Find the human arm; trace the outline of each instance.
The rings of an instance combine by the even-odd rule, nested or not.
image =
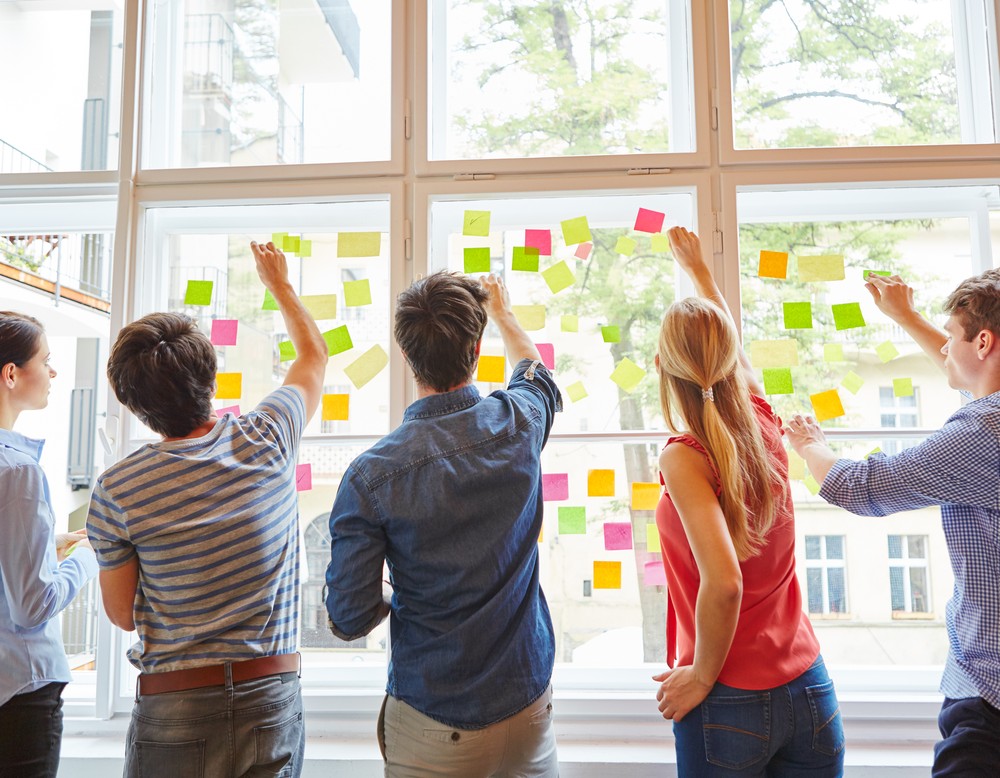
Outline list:
[[[57,559],[60,562],[67,558],[77,547],[82,548],[92,548],[86,538],[86,533],[85,528],[71,532],[63,533],[57,533],[55,537],[55,544]]]
[[[138,582],[139,559],[129,537],[122,512],[99,478],[91,497],[87,521],[87,532],[88,538],[95,551],[101,568],[99,580],[103,605],[106,613],[113,624],[126,631],[134,631],[134,603]]]
[[[944,370],[945,355],[940,352],[948,339],[947,333],[935,326],[916,311],[913,300],[913,290],[897,275],[885,277],[871,273],[866,279],[865,287],[871,294],[876,305],[879,310],[904,329],[940,369]]]
[[[689,446],[677,444],[666,446],[660,457],[660,468],[667,490],[680,518],[699,572],[700,581],[695,609],[695,646],[692,666],[680,666],[653,677],[660,685],[657,693],[658,707],[664,718],[679,721],[703,701],[714,685],[729,653],[737,625],[742,597],[742,574],[726,521],[714,489],[715,478],[705,457]]]
[[[252,241],[251,248],[255,259],[258,275],[277,303],[296,353],[295,358],[287,372],[284,385],[298,389],[303,396],[306,420],[312,417],[318,407],[321,398],[329,352],[329,348],[315,322],[302,303],[288,279],[287,264],[284,254],[270,242],[262,245]]]
[[[513,365],[524,359],[541,360],[540,353],[532,340],[523,329],[513,313],[508,292],[501,278],[493,273],[481,278],[480,282],[489,296],[484,305],[488,316],[499,329],[507,355]]]
[[[101,569],[99,578],[103,605],[106,613],[112,624],[127,632],[135,631],[134,614],[134,603],[138,582],[138,558],[134,556],[116,568]]]
[[[818,483],[822,484],[830,470],[839,458],[827,444],[823,431],[812,417],[797,414],[792,417],[784,431],[790,444],[795,452],[804,459],[809,470],[813,477]]]

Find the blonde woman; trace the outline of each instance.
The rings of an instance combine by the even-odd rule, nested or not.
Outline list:
[[[663,320],[656,359],[664,417],[672,431],[687,430],[669,439],[658,462],[665,489],[656,513],[668,586],[668,663],[672,668],[657,676],[659,711],[673,723],[680,776],[836,776],[842,773],[844,740],[837,698],[819,653],[818,643],[803,609],[794,563],[794,518],[787,477],[787,456],[781,443],[781,424],[766,400],[741,348],[735,326],[703,256],[697,235],[676,227],[669,234],[675,260],[690,275],[701,297],[681,300],[670,307]]]

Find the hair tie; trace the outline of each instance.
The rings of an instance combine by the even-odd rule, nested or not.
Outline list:
[[[706,389],[702,389],[702,397],[703,401],[708,402],[714,402],[714,388],[710,387]]]

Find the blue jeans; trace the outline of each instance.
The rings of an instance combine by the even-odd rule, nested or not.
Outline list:
[[[300,684],[297,673],[291,672],[234,684],[137,697],[126,741],[125,777],[130,778],[216,778],[222,776],[246,778],[296,778],[301,774],[304,746],[303,711]]]
[[[717,683],[702,704],[673,725],[679,775],[685,778],[716,776],[770,776],[788,778],[800,776],[839,776],[843,774],[844,737],[840,710],[835,691],[822,659],[818,658],[810,668],[790,683],[769,690],[743,690]]]
[[[935,745],[935,755],[932,775],[936,778],[956,776],[977,776],[996,775],[1000,761],[1000,710],[993,707],[981,697],[962,699],[945,699],[938,717],[939,726],[943,739]]]
[[[62,730],[62,692],[66,684],[61,682],[53,682],[31,692],[16,695],[0,707],[0,778],[55,778],[59,762]]]

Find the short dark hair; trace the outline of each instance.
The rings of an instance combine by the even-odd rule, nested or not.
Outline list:
[[[31,316],[11,311],[0,311],[0,367],[11,363],[20,368],[34,357],[39,348],[44,329],[40,321]]]
[[[394,335],[415,375],[418,384],[442,393],[470,380],[478,359],[477,348],[487,324],[487,315],[483,304],[489,295],[475,279],[454,272],[440,271],[415,282],[398,296],[395,313]]]
[[[121,330],[111,350],[107,368],[108,379],[118,400],[152,430],[165,437],[184,437],[211,416],[217,365],[215,348],[190,317],[173,313],[152,313],[128,325]]]
[[[944,305],[944,312],[957,318],[961,324],[966,341],[971,341],[977,333],[985,329],[1000,337],[1000,269],[994,268],[964,280],[950,295]]]

